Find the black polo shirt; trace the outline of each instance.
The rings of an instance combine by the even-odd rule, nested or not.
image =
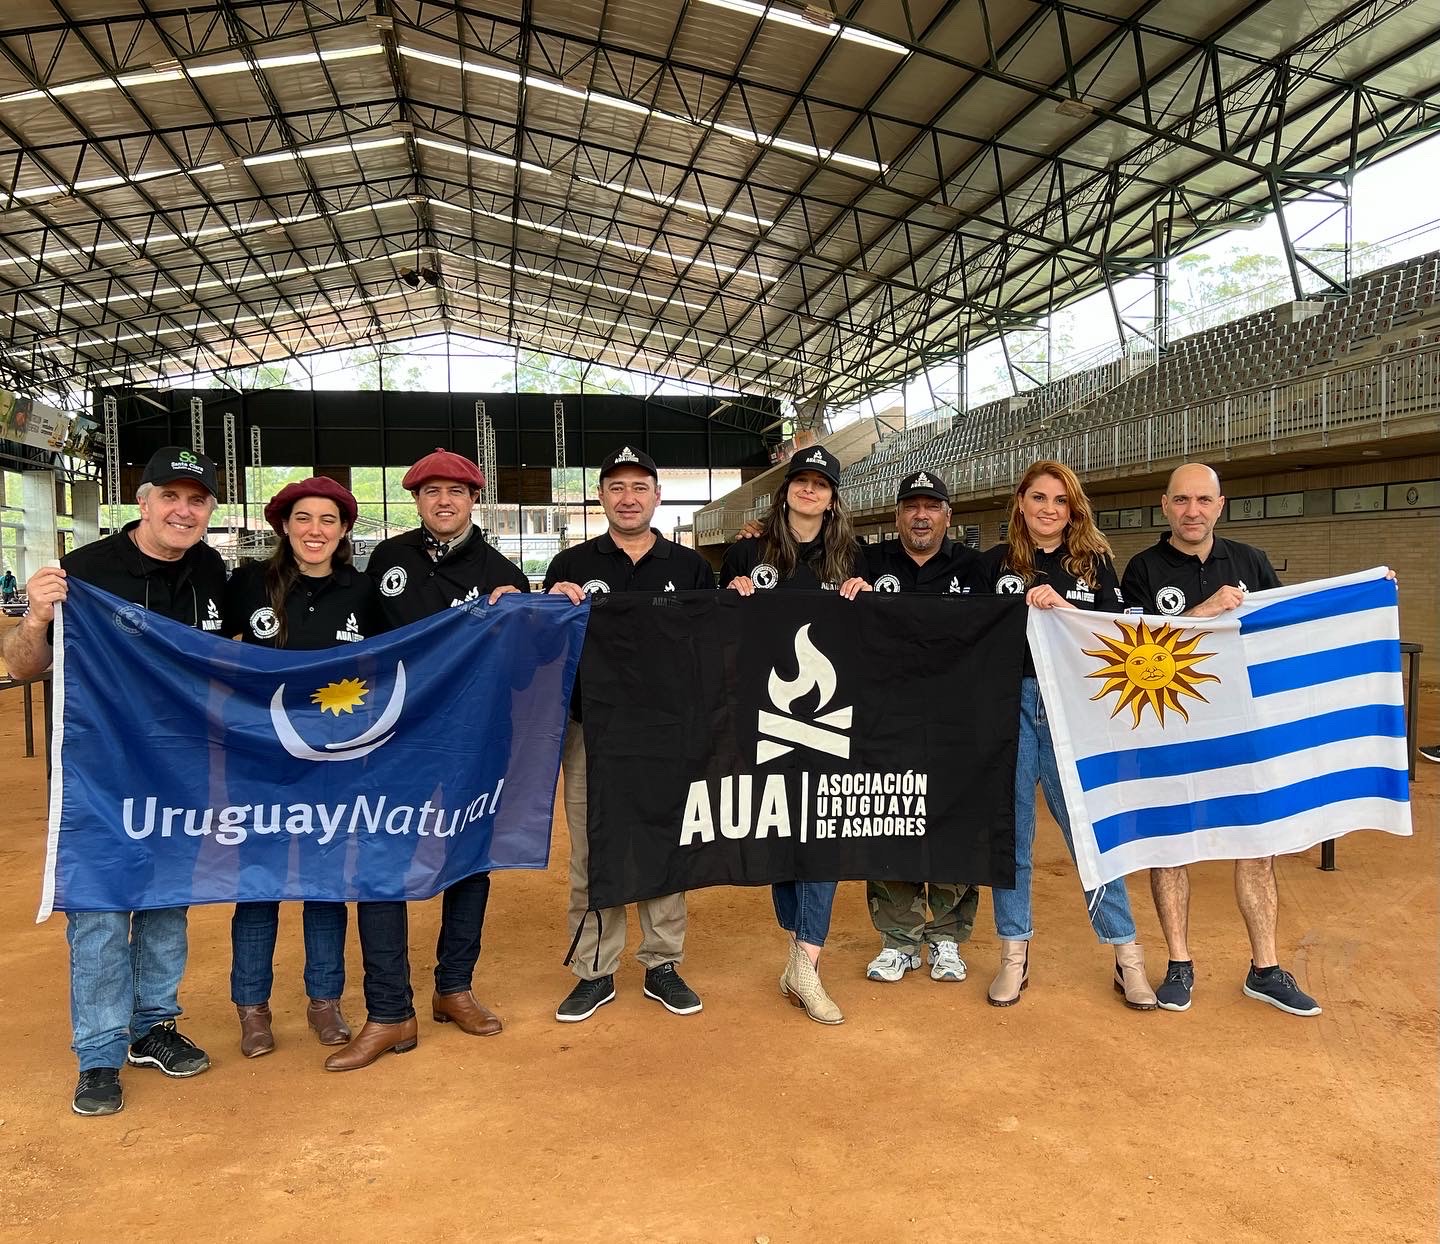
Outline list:
[[[175,562],[146,557],[130,535],[139,525],[138,520],[130,522],[120,531],[76,549],[61,560],[61,568],[78,579],[173,620],[212,633],[221,634],[224,626],[225,567],[221,556],[202,540],[190,548]]]
[[[1125,602],[1113,561],[1107,554],[1099,560],[1098,582],[1093,584],[1073,576],[1063,564],[1068,552],[1063,545],[1048,553],[1037,549],[1035,553],[1035,576],[1028,585],[1006,565],[1010,546],[1002,543],[981,554],[978,575],[984,591],[996,594],[1022,595],[1032,587],[1048,584],[1077,609],[1111,613],[1123,613]],[[1035,677],[1037,672],[1027,644],[1024,668],[1024,677]]]
[[[952,541],[947,535],[933,555],[922,564],[917,563],[905,549],[901,540],[895,539],[865,546],[867,571],[866,577],[876,592],[915,592],[956,595],[989,590],[976,576],[981,556],[977,551]]]
[[[530,586],[524,573],[484,539],[478,528],[472,526],[469,536],[437,563],[424,548],[422,528],[382,541],[371,554],[366,572],[378,587],[384,619],[390,630],[432,616],[444,609],[486,596],[496,587],[509,585],[528,592]]]
[[[720,586],[727,587],[735,578],[749,576],[759,590],[778,588],[793,590],[837,590],[842,585],[837,582],[822,582],[817,569],[823,556],[823,533],[813,540],[797,544],[797,564],[791,575],[782,582],[775,567],[761,560],[763,541],[760,537],[747,537],[736,541],[725,552],[720,575]],[[864,574],[866,567],[865,546],[857,540],[853,549],[851,577]]]
[[[561,551],[550,563],[543,584],[547,591],[559,582],[574,582],[588,594],[633,591],[659,592],[715,589],[715,576],[703,557],[695,551],[668,540],[652,528],[656,543],[635,563],[623,548],[616,545],[608,531],[588,541]]]
[[[368,638],[385,630],[377,587],[368,576],[350,566],[335,566],[331,575],[321,577],[299,576],[286,597],[287,649],[308,650],[327,648]],[[250,562],[239,567],[227,582],[224,611],[226,635],[239,635],[244,642],[275,648],[279,629],[265,583],[265,563]]]
[[[1246,592],[1276,588],[1281,584],[1265,553],[1254,546],[1215,537],[1209,557],[1204,561],[1175,547],[1171,541],[1171,533],[1165,532],[1156,544],[1132,557],[1125,570],[1122,588],[1127,603],[1147,614],[1181,615],[1202,604],[1223,586],[1235,586]]]

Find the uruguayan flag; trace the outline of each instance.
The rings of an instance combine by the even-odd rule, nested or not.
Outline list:
[[[1381,569],[1252,594],[1240,608],[1217,619],[1112,616],[1071,609],[1030,610],[1029,631],[1072,829],[1079,874],[1088,889],[1143,868],[1295,852],[1362,827],[1411,834],[1396,584]]]

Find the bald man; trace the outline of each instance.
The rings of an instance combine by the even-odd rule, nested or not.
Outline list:
[[[1157,543],[1131,558],[1123,576],[1122,594],[1127,605],[1152,615],[1215,618],[1240,606],[1249,591],[1280,587],[1280,582],[1263,550],[1213,535],[1225,503],[1216,471],[1204,464],[1192,463],[1178,467],[1170,477],[1161,505],[1171,528]],[[1251,942],[1251,965],[1243,987],[1244,994],[1295,1016],[1317,1016],[1321,1009],[1278,964],[1276,942],[1278,899],[1272,857],[1235,860],[1235,893]],[[1161,1008],[1174,1011],[1189,1010],[1195,974],[1188,947],[1189,881],[1186,867],[1151,869],[1152,893],[1170,954],[1166,978],[1155,994]]]

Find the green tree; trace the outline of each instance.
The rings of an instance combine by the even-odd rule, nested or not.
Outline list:
[[[290,380],[288,364],[281,362],[273,362],[238,368],[226,369],[212,373],[206,387],[210,389],[227,388],[238,391],[250,391],[266,389],[290,390],[295,387]]]
[[[499,382],[503,391],[522,393],[566,393],[599,392],[631,395],[635,391],[624,374],[613,369],[571,358],[532,350],[519,352],[518,367],[502,374]]]

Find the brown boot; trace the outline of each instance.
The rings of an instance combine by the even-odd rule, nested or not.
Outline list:
[[[341,1011],[340,999],[311,999],[307,1002],[307,1023],[316,1034],[319,1043],[329,1046],[344,1045],[351,1040],[352,1032]]]
[[[328,1057],[324,1064],[326,1071],[346,1071],[366,1067],[387,1052],[404,1053],[415,1049],[418,1043],[416,1018],[413,1016],[401,1022],[393,1024],[379,1024],[367,1020],[360,1032],[344,1049]]]
[[[1114,988],[1124,996],[1125,1004],[1132,1009],[1143,1010],[1157,1009],[1158,999],[1148,983],[1143,958],[1143,950],[1137,942],[1115,945],[1116,965]]]
[[[496,1035],[503,1027],[501,1019],[477,1001],[470,990],[460,992],[442,995],[437,992],[432,998],[432,1017],[437,1024],[453,1022],[465,1033],[476,1036]]]
[[[1021,993],[1028,985],[1028,941],[1015,941],[1001,939],[1001,967],[987,991],[987,999],[991,1005],[999,1007],[1011,1006],[1020,1000]]]
[[[241,1028],[241,1053],[248,1058],[256,1058],[273,1052],[275,1045],[271,1025],[272,1016],[268,1003],[257,1005],[236,1005]]]

